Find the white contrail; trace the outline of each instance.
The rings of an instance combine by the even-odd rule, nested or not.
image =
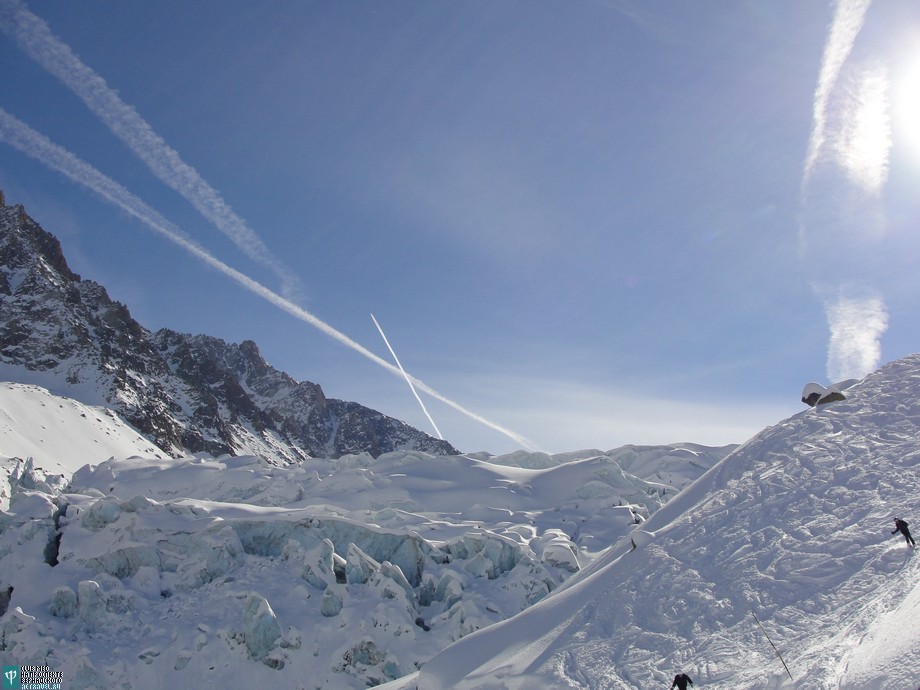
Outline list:
[[[828,102],[841,70],[852,49],[857,36],[862,27],[866,13],[873,0],[838,0],[837,7],[825,47],[813,107],[813,127],[807,152],[802,183],[803,189],[807,186],[824,143],[828,112]]]
[[[173,224],[121,185],[0,108],[0,140],[84,186],[139,220],[155,231],[246,288],[289,314],[311,325],[394,374],[401,375],[401,371],[322,320],[244,274],[224,263],[199,246]],[[539,449],[526,438],[471,411],[444,396],[420,380],[409,376],[416,387],[470,418],[504,435],[530,450]]]
[[[247,256],[273,271],[282,280],[282,293],[291,298],[299,289],[295,275],[275,257],[258,236],[229,206],[220,195],[159,136],[134,108],[125,103],[103,78],[82,62],[69,46],[56,37],[45,22],[34,14],[19,0],[0,0],[0,29],[18,44],[21,49],[74,92],[99,119],[165,184],[187,199],[198,211],[236,244]]]
[[[417,392],[413,384],[411,379],[402,366],[395,352],[387,338],[382,328],[372,313],[370,315],[399,369],[409,386],[412,393],[418,402],[422,410],[436,432],[439,438],[443,440],[443,436],[434,421]]]

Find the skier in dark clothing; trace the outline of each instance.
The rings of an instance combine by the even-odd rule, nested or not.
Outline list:
[[[672,690],[676,687],[680,690],[687,690],[688,685],[693,686],[693,682],[687,674],[683,673],[678,673],[675,677],[672,684],[671,689]]]
[[[907,522],[899,518],[894,519],[896,529],[890,533],[893,534],[900,532],[904,536],[905,540],[909,546],[914,546],[915,544],[914,540],[910,533]]]

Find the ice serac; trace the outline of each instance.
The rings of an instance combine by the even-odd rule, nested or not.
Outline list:
[[[282,636],[281,629],[276,616],[269,603],[264,597],[255,592],[250,592],[242,616],[239,634],[243,639],[251,658],[261,661],[272,668],[283,668],[283,661],[278,657],[271,654],[280,644]]]
[[[66,493],[53,496],[16,485],[9,512],[0,512],[0,575],[10,577],[18,613],[0,616],[0,633],[14,663],[26,663],[38,653],[64,672],[69,685],[79,664],[92,658],[99,668],[133,687],[149,686],[147,675],[181,671],[175,683],[194,686],[211,677],[215,660],[224,660],[224,674],[257,674],[246,661],[275,675],[285,688],[308,672],[318,687],[353,690],[391,680],[414,669],[440,646],[514,614],[545,596],[571,575],[568,565],[539,560],[529,542],[473,531],[442,541],[427,541],[413,530],[389,529],[323,513],[322,508],[257,507],[245,504],[177,498],[161,502],[140,495],[122,499],[111,463],[81,469]],[[48,570],[40,554],[58,529],[62,536],[53,579],[35,577],[36,568]],[[160,460],[161,467],[173,463],[191,482],[204,463]],[[97,475],[114,488],[108,495],[79,485]],[[150,479],[167,493],[173,491],[162,469]],[[300,468],[272,468],[291,482]],[[223,468],[223,482],[241,481],[242,475]],[[44,649],[54,643],[54,656]]]
[[[252,454],[292,463],[307,457],[334,457],[365,452],[375,457],[390,451],[416,449],[436,455],[458,454],[448,442],[435,438],[400,421],[353,402],[326,398],[319,384],[298,381],[267,363],[252,340],[234,344],[209,336],[181,334],[166,328],[152,333],[135,321],[127,307],[111,299],[102,285],[82,278],[69,268],[58,240],[29,217],[21,206],[0,205],[0,379],[40,385],[91,405],[104,405],[116,411],[159,447],[171,453]]]

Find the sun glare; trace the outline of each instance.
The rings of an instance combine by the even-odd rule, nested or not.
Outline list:
[[[920,163],[920,55],[915,55],[912,60],[908,62],[897,83],[893,104],[896,118],[896,141],[909,148],[912,152],[915,159]]]
[[[877,192],[884,186],[888,171],[888,159],[891,142],[889,116],[889,105],[887,97],[888,79],[886,71],[882,69],[868,69],[861,74],[857,85],[846,108],[843,126],[836,144],[838,160],[853,181],[868,191]]]

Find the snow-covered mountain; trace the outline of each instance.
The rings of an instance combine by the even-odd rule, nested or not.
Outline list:
[[[375,456],[398,449],[416,449],[439,455],[459,452],[448,443],[356,403],[326,398],[318,384],[298,381],[265,363],[255,343],[230,344],[214,337],[184,335],[165,329],[151,333],[134,320],[126,306],[111,300],[102,285],[81,278],[70,270],[58,241],[27,216],[22,206],[7,206],[0,201],[0,380],[39,385],[90,405],[109,406],[164,451],[174,454],[204,451],[214,454],[254,454],[286,463],[309,457],[331,457],[367,451]]]
[[[698,687],[731,690],[774,688],[864,690],[914,690],[920,683],[920,558],[898,533],[892,537],[893,517],[904,517],[920,532],[920,354],[888,364],[846,391],[847,399],[801,413],[766,430],[725,458],[637,529],[540,603],[511,619],[464,638],[426,663],[418,674],[386,687],[429,690],[476,688],[665,688],[679,669],[688,673]]]
[[[22,377],[0,385],[0,653],[3,665],[44,666],[63,674],[63,688],[281,687],[350,690],[374,685],[393,690],[668,687],[676,671],[687,671],[698,687],[726,690],[774,689],[915,690],[920,680],[920,562],[894,529],[893,517],[905,518],[920,536],[920,354],[898,360],[845,389],[845,398],[810,408],[760,433],[741,447],[638,446],[550,455],[520,452],[500,457],[420,449],[421,437],[404,438],[389,452],[372,440],[385,437],[366,420],[359,452],[344,452],[334,437],[312,436],[311,409],[336,409],[313,384],[300,384],[265,364],[254,345],[144,330],[97,285],[71,274],[56,242],[17,208],[3,208],[0,219],[0,372]]]

